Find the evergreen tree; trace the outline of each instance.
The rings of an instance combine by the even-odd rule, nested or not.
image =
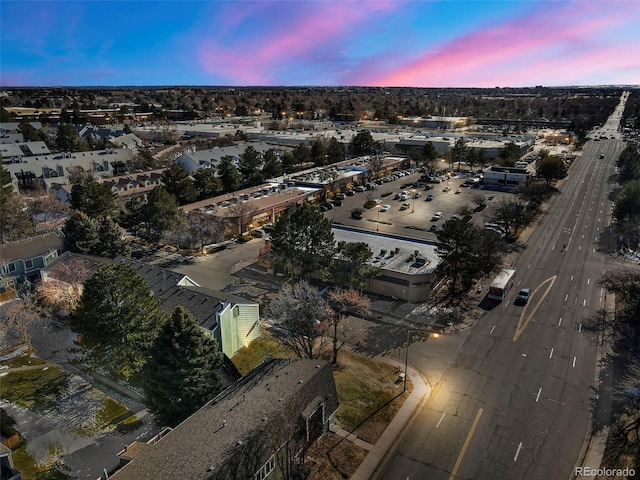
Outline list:
[[[128,257],[131,253],[129,242],[123,238],[123,232],[119,225],[114,222],[111,218],[105,218],[100,223],[98,231],[99,242],[95,249],[94,253],[100,256],[112,258],[119,256],[124,256]]]
[[[262,160],[258,151],[253,146],[248,146],[242,154],[240,155],[238,168],[243,177],[244,181],[250,185],[259,185],[263,180],[261,169],[262,165]]]
[[[198,191],[195,186],[187,171],[179,165],[174,163],[162,173],[162,181],[167,192],[173,195],[181,206],[182,205],[194,202],[198,197]]]
[[[82,253],[86,254],[95,252],[100,242],[99,233],[99,227],[97,221],[93,219],[81,211],[74,211],[71,215],[65,222],[63,227],[64,239],[67,248],[73,252]]]
[[[330,220],[324,217],[318,208],[308,203],[292,206],[283,212],[276,223],[272,235],[272,251],[276,262],[284,266],[288,273],[296,277],[305,277],[314,272],[325,268],[330,264],[334,250],[334,240]]]
[[[222,187],[225,192],[233,192],[239,187],[241,175],[230,157],[224,157],[218,165],[218,176],[222,184]]]
[[[370,131],[361,131],[353,137],[349,145],[349,151],[352,156],[355,157],[367,155],[372,155],[379,151],[381,147],[378,142],[374,141]]]
[[[55,142],[55,146],[59,151],[66,152],[73,152],[86,150],[86,144],[78,135],[72,123],[61,123],[57,131]]]
[[[181,422],[218,394],[221,388],[220,381],[216,371],[222,363],[222,358],[215,341],[200,329],[195,318],[180,305],[173,312],[170,318],[166,320],[160,332],[153,343],[148,361],[143,370],[143,385],[145,396],[145,403],[154,415],[157,422],[173,427]]]
[[[105,183],[99,183],[89,174],[84,174],[77,177],[73,184],[71,192],[70,203],[71,208],[82,212],[92,218],[97,219],[106,217],[112,214],[116,209],[116,195]]]
[[[274,150],[270,149],[265,152],[264,157],[264,163],[262,169],[262,176],[267,179],[282,176],[283,171],[281,162]]]
[[[562,158],[556,155],[549,155],[542,158],[537,162],[536,166],[537,174],[544,179],[549,187],[552,181],[565,178],[567,175],[567,169]]]
[[[378,274],[379,269],[371,265],[373,254],[368,244],[364,242],[345,242],[343,241],[338,243],[335,256],[329,269],[329,279],[338,286],[356,289],[364,288],[368,279]]]
[[[327,149],[327,160],[328,164],[332,164],[340,162],[345,160],[345,150],[343,144],[338,141],[335,137],[331,137],[328,144]]]
[[[213,169],[198,168],[198,170],[193,174],[195,188],[198,192],[198,199],[202,200],[216,196],[221,191],[221,181],[216,175]]]
[[[178,204],[174,196],[168,192],[163,187],[159,186],[153,189],[147,196],[147,201],[142,207],[140,212],[145,228],[141,233],[147,240],[154,241],[158,241],[162,237],[163,233],[171,229],[175,222],[178,216]]]
[[[438,157],[438,153],[435,147],[431,141],[427,141],[423,147],[423,156],[426,161],[430,162],[434,162]]]
[[[160,308],[160,301],[154,297],[147,284],[131,266],[121,263],[100,265],[92,276],[85,282],[81,300],[72,318],[73,325],[77,332],[81,334],[90,358],[103,365],[107,365],[117,373],[127,377],[139,371],[146,361],[150,349],[161,327],[165,317]]]

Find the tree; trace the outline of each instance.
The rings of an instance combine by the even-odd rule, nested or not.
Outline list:
[[[239,188],[241,175],[230,157],[224,157],[218,165],[217,173],[222,185],[223,190],[226,192],[233,192]]]
[[[478,273],[478,256],[480,252],[479,229],[471,224],[461,220],[450,220],[444,223],[442,227],[436,234],[441,245],[437,250],[443,261],[442,265],[450,277],[450,294],[455,299],[461,293],[467,290]],[[462,283],[462,290],[457,288]]]
[[[323,167],[326,163],[326,156],[325,158],[326,151],[324,143],[321,138],[313,138],[310,143],[310,158],[314,165],[318,167]]]
[[[44,194],[35,198],[31,199],[28,205],[29,214],[34,225],[39,223],[42,228],[49,230],[54,228],[62,217],[69,213],[69,206],[65,203],[59,200],[52,193],[44,193]]]
[[[524,228],[532,224],[538,216],[540,206],[517,199],[515,200],[501,200],[494,204],[494,210],[491,216],[492,221],[505,224],[511,229],[507,232],[510,237],[514,237],[518,235],[520,228]]]
[[[162,177],[162,181],[167,192],[173,195],[177,200],[179,205],[182,205],[194,202],[198,197],[198,191],[194,185],[194,181],[186,170],[174,162],[170,167],[163,172]]]
[[[548,155],[550,156],[543,157],[538,160],[536,164],[537,175],[545,179],[547,186],[551,185],[552,180],[557,180],[565,178],[567,175],[567,169],[562,158],[555,155]]]
[[[517,161],[519,161],[521,154],[520,148],[513,142],[508,142],[505,146],[501,154],[502,157],[506,166],[514,166]]]
[[[338,364],[338,351],[343,347],[346,342],[354,339],[355,328],[353,324],[347,321],[349,313],[363,315],[369,313],[370,300],[353,289],[348,289],[338,288],[329,292],[328,297],[328,301],[330,306],[333,311],[332,326],[332,344],[333,348],[332,365]],[[339,336],[343,339],[339,344]]]
[[[294,172],[296,170],[295,165],[296,161],[292,153],[287,151],[282,154],[281,160],[283,172],[286,174]]]
[[[83,284],[89,275],[89,270],[86,263],[80,258],[76,257],[72,257],[66,261],[57,263],[57,270],[55,278],[51,278],[39,285],[37,298],[39,303],[48,313],[54,315],[59,314],[66,316],[70,314],[75,309],[79,302],[82,294]]]
[[[148,361],[143,368],[142,380],[145,398],[145,404],[154,415],[158,423],[173,427],[180,423],[219,393],[222,387],[216,370],[222,365],[222,356],[219,351],[215,340],[206,334],[198,325],[195,317],[180,305],[173,312],[170,318],[165,321],[151,348]]]
[[[354,157],[369,155],[373,155],[380,151],[381,147],[379,143],[374,141],[370,131],[361,131],[352,138],[349,144],[349,153]]]
[[[317,359],[324,344],[326,337],[328,321],[331,317],[331,311],[327,303],[317,289],[304,280],[297,283],[286,283],[268,305],[266,315],[273,325],[273,333],[277,341],[290,350],[299,358]]]
[[[22,196],[16,194],[12,194],[4,199],[2,207],[0,210],[0,240],[3,242],[27,237],[33,234],[34,230],[33,224],[30,218]]]
[[[466,140],[462,136],[456,140],[456,141],[451,151],[452,157],[453,162],[458,162],[458,172],[460,169],[460,162],[466,159],[468,153],[468,149]]]
[[[347,242],[341,241],[337,245],[334,257],[329,268],[328,275],[332,282],[342,287],[346,287],[354,289],[361,289],[365,286],[368,279],[377,275],[380,269],[371,265],[373,254],[368,244],[364,242]]]
[[[138,149],[137,155],[135,155],[132,163],[135,168],[155,168],[157,161],[153,156],[150,150],[146,147],[142,147]]]
[[[79,304],[72,317],[73,325],[82,336],[83,342],[88,349],[90,358],[104,365],[108,365],[119,374],[128,377],[139,371],[146,361],[150,349],[164,321],[164,315],[160,309],[160,301],[154,297],[147,284],[132,267],[123,263],[102,264],[85,283],[83,293]]]
[[[18,128],[18,132],[22,133],[24,142],[40,141],[45,141],[46,136],[42,130],[36,129],[31,123],[26,120],[22,120]]]
[[[617,165],[619,169],[618,180],[620,185],[632,180],[640,180],[640,152],[638,149],[638,145],[630,142],[621,153],[617,161]]]
[[[308,203],[292,206],[283,212],[275,224],[272,236],[272,250],[276,263],[282,264],[287,272],[297,278],[305,277],[314,272],[327,267],[331,261],[333,255],[334,243],[330,220],[324,217],[318,208]]]
[[[98,229],[98,235],[99,241],[92,253],[103,257],[114,258],[120,256],[128,257],[131,253],[131,249],[128,242],[124,237],[124,233],[120,226],[110,218],[103,218],[100,222]]]
[[[252,220],[257,210],[253,203],[239,200],[237,203],[230,205],[228,209],[229,213],[228,219],[231,225],[238,224],[238,235],[243,235],[246,230],[247,226]]]
[[[5,226],[8,220],[8,208],[7,208],[10,198],[13,194],[13,186],[9,172],[0,164],[0,243],[4,243],[4,238]]]
[[[620,222],[627,220],[636,223],[640,220],[640,179],[627,182],[620,190],[617,194],[615,200],[615,204],[613,210],[613,214],[617,221]]]
[[[100,242],[99,233],[99,226],[98,222],[81,211],[74,211],[71,215],[65,222],[63,227],[64,239],[65,244],[70,251],[85,254],[95,252]]]
[[[542,203],[550,198],[554,190],[548,186],[545,182],[533,181],[526,184],[522,184],[517,188],[517,192],[522,199],[531,203],[539,207]]]
[[[210,214],[206,214],[195,212],[188,212],[187,217],[188,233],[191,239],[192,244],[197,245],[202,252],[205,246],[212,243],[216,243],[220,241],[224,238],[224,225],[220,217]]]
[[[73,152],[85,150],[86,146],[85,142],[80,138],[72,123],[61,123],[58,128],[55,141],[55,146],[59,151],[66,152]]]
[[[238,169],[242,175],[246,183],[251,186],[260,184],[263,180],[261,169],[262,165],[262,160],[259,152],[252,146],[247,146],[244,152],[240,155],[238,163]]]
[[[116,195],[106,184],[97,182],[91,174],[81,174],[75,180],[71,189],[70,206],[72,209],[80,211],[92,218],[96,219],[103,218],[112,214],[116,209]]]
[[[332,164],[337,163],[344,161],[345,157],[345,150],[343,144],[338,141],[335,137],[331,137],[329,140],[326,151],[328,164]]]
[[[424,144],[423,149],[423,158],[428,162],[434,162],[436,161],[438,157],[438,153],[435,147],[431,141],[428,141]]]
[[[172,228],[178,216],[178,204],[174,196],[168,192],[161,186],[157,186],[152,191],[148,193],[146,201],[142,206],[140,213],[143,221],[144,228],[140,234],[146,239],[152,241],[159,241],[164,233]]]
[[[213,169],[198,168],[193,176],[194,182],[194,186],[198,193],[198,199],[202,200],[214,197],[220,192],[222,187],[220,179],[216,175]]]
[[[371,170],[373,178],[378,178],[382,169],[384,162],[382,158],[379,155],[375,154],[377,155],[371,157],[368,163],[369,167]]]
[[[310,149],[307,145],[299,144],[294,147],[293,152],[292,152],[295,164],[300,168],[305,165],[311,162],[311,154]]]
[[[262,169],[262,178],[268,179],[277,177],[281,176],[283,172],[282,165],[280,160],[273,149],[270,149],[265,152],[264,157],[264,161]]]
[[[32,341],[32,334],[34,327],[40,316],[39,309],[34,294],[30,293],[25,293],[18,299],[9,302],[4,311],[5,322],[2,326],[3,330],[15,329],[20,339],[26,347],[28,352],[31,352],[33,348]]]

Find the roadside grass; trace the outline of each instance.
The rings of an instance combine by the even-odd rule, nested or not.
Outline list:
[[[15,468],[22,473],[22,480],[68,480],[71,478],[55,469],[55,462],[60,454],[62,453],[59,445],[56,443],[49,445],[49,450],[52,461],[48,465],[36,464],[34,457],[27,452],[27,444],[25,441],[21,446],[12,452],[12,457]]]
[[[398,383],[399,373],[396,367],[387,363],[347,350],[342,349],[339,355],[339,367],[334,370],[334,377],[339,398],[340,406],[336,414],[336,423],[369,443],[375,443],[413,389],[412,383],[408,379],[406,393],[402,393],[402,383]]]

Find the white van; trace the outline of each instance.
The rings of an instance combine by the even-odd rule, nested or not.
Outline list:
[[[528,163],[525,161],[518,161],[520,162],[516,162],[515,165],[516,168],[525,168],[525,170],[528,166]]]

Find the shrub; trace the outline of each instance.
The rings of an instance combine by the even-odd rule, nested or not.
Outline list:
[[[361,209],[354,209],[351,213],[351,217],[355,219],[360,219],[362,218],[363,210]]]

